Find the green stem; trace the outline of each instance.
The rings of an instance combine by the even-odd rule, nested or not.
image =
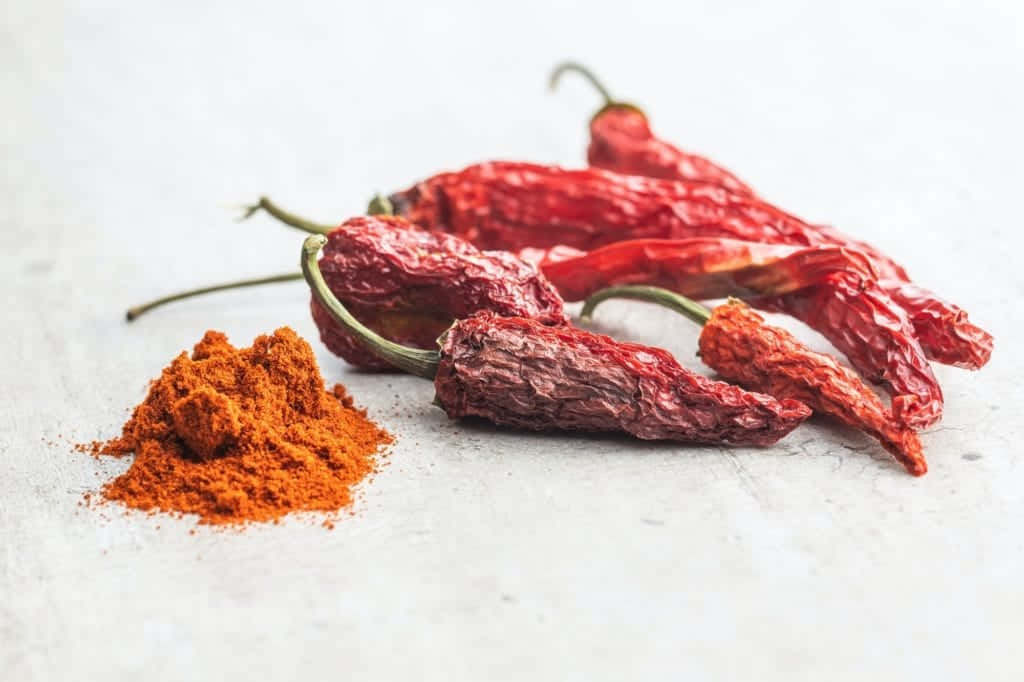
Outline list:
[[[395,213],[393,205],[389,198],[380,194],[376,194],[369,203],[367,210],[367,215],[382,215],[393,216]]]
[[[285,224],[312,234],[326,234],[334,229],[337,225],[328,225],[313,222],[286,211],[277,206],[266,197],[260,197],[259,201],[255,204],[244,207],[244,213],[239,220],[246,220],[262,209],[276,219]]]
[[[350,333],[360,340],[366,348],[377,356],[398,368],[415,375],[430,379],[436,375],[440,360],[440,352],[410,348],[397,344],[381,336],[363,325],[346,309],[330,290],[318,266],[317,255],[327,239],[321,235],[313,235],[305,239],[302,249],[301,264],[304,276],[318,302],[331,313],[332,317]]]
[[[556,90],[560,79],[563,74],[570,71],[577,73],[590,82],[603,98],[606,106],[612,105],[616,103],[610,92],[589,68],[577,62],[568,61],[560,64],[552,71],[549,81],[549,86],[551,90]]]
[[[128,309],[125,316],[127,321],[131,322],[143,314],[153,309],[175,301],[219,291],[282,282],[293,281],[302,279],[302,273],[288,273],[262,278],[242,280],[233,282],[209,286],[186,291],[162,297],[157,299]]]
[[[657,304],[674,310],[686,316],[698,324],[703,326],[710,318],[711,310],[699,303],[671,291],[657,287],[634,285],[624,285],[607,288],[597,292],[586,299],[581,314],[581,319],[588,320],[592,317],[594,308],[603,301],[614,298],[622,298],[643,301]]]

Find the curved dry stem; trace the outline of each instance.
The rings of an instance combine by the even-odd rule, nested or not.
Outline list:
[[[246,220],[261,210],[265,211],[280,222],[290,226],[312,234],[326,234],[336,227],[336,225],[328,225],[314,222],[291,213],[279,207],[268,198],[264,196],[259,199],[257,203],[243,207],[244,213],[240,216],[239,221]]]
[[[315,298],[331,315],[334,319],[361,342],[370,352],[398,368],[415,375],[430,379],[436,375],[440,361],[440,352],[410,348],[394,343],[366,327],[354,317],[332,293],[322,275],[317,260],[319,252],[327,240],[323,235],[313,235],[305,239],[302,247],[301,264],[303,274]]]
[[[621,298],[654,303],[671,309],[684,315],[693,321],[702,326],[710,319],[711,310],[701,304],[674,292],[658,287],[635,285],[624,285],[607,288],[599,291],[587,298],[580,315],[582,320],[590,320],[597,305],[606,300],[616,298]]]
[[[125,315],[126,321],[131,322],[147,312],[172,302],[220,291],[260,285],[298,280],[302,279],[302,273],[289,273],[260,278],[242,280],[198,288],[162,297],[146,303],[129,308]]]

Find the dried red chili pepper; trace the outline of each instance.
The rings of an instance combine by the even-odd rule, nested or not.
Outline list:
[[[894,303],[875,283],[860,281],[844,273],[836,273],[821,285],[780,296],[751,299],[750,303],[765,310],[788,313],[824,335],[870,381],[884,385],[892,396],[893,413],[900,421],[917,429],[935,424],[941,418],[943,403],[942,391],[919,345],[905,311]]]
[[[392,341],[417,348],[435,348],[438,336],[456,320],[480,311],[491,311],[503,316],[533,317],[545,324],[565,324],[562,297],[536,268],[505,251],[483,251],[453,235],[425,231],[400,218],[386,216],[354,217],[330,232],[319,267],[332,291],[360,321]],[[323,342],[333,352],[359,367],[388,367],[334,321],[314,300],[310,305]]]
[[[575,71],[587,78],[604,97],[606,104],[591,120],[591,140],[588,150],[588,161],[591,166],[617,172],[663,179],[706,182],[726,188],[735,194],[754,198],[754,192],[725,168],[707,159],[684,152],[653,135],[642,111],[633,105],[613,101],[607,90],[589,70],[579,64],[567,63],[555,69],[550,80],[553,87],[563,72]],[[935,361],[968,369],[979,369],[989,361],[993,344],[992,336],[968,320],[966,312],[925,289],[912,284],[904,268],[873,246],[844,234],[827,225],[812,225],[804,223],[808,230],[819,233],[820,240],[798,241],[793,243],[828,243],[858,250],[872,258],[881,278],[880,287],[898,304],[905,309],[926,354]],[[776,220],[804,222],[765,203],[763,209],[777,212]]]
[[[425,231],[399,217],[355,217],[330,230],[321,265],[322,273],[334,293],[362,323],[392,341],[419,348],[435,348],[437,337],[455,320],[485,309],[506,316],[533,317],[545,324],[566,323],[561,296],[535,267],[506,252],[483,252],[457,236]],[[341,327],[313,300],[310,310],[326,347],[355,366],[377,369],[393,369]],[[165,298],[155,304],[192,295],[238,286],[238,282]],[[129,320],[155,306],[148,304],[129,311]],[[258,283],[301,278],[298,274],[278,276]]]
[[[587,252],[567,247],[557,247],[548,250],[522,249],[520,257],[536,264],[565,300],[578,301],[601,289],[620,284],[641,284],[662,287],[698,299],[780,294],[804,288],[821,282],[834,272],[849,272],[866,280],[876,279],[870,260],[862,254],[839,247],[808,248],[716,238],[695,238],[676,240],[633,240],[618,242]]]
[[[700,356],[705,363],[723,377],[752,390],[766,393],[780,399],[792,398],[874,437],[913,475],[923,475],[927,468],[920,441],[915,432],[894,419],[877,395],[852,371],[838,363],[834,358],[810,350],[787,331],[767,324],[763,318],[744,304],[734,299],[712,310],[667,290],[644,286],[621,286],[603,290],[588,298],[581,313],[582,318],[589,318],[598,304],[611,298],[626,298],[661,304],[679,312],[703,326],[699,340]]]
[[[548,326],[535,319],[498,316],[489,312],[456,321],[440,340],[440,352],[401,347],[361,325],[334,296],[317,265],[316,256],[326,240],[322,235],[309,236],[303,247],[302,268],[316,300],[331,313],[336,321],[382,359],[411,373],[434,379],[437,402],[451,418],[481,417],[501,425],[537,430],[622,431],[644,439],[666,439],[693,442],[769,445],[788,433],[811,413],[808,407],[795,400],[779,400],[690,373],[665,351],[636,344],[629,344],[568,326]]]
[[[635,105],[615,100],[604,86],[589,69],[577,63],[567,62],[558,66],[551,75],[550,86],[554,91],[562,74],[571,71],[577,72],[590,82],[604,98],[604,104],[593,116],[590,122],[591,139],[588,148],[588,161],[591,166],[613,170],[620,173],[661,178],[708,181],[722,186],[737,194],[753,196],[754,192],[749,186],[725,168],[702,156],[685,151],[656,137],[651,130],[646,114]]]

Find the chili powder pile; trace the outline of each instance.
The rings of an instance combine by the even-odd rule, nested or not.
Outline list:
[[[335,512],[353,502],[353,486],[374,470],[377,452],[393,438],[367,418],[365,411],[355,408],[342,385],[327,392],[310,345],[286,326],[256,339],[250,348],[236,349],[221,332],[208,331],[190,354],[182,352],[152,384],[145,400],[136,407],[121,436],[102,445],[98,454],[118,456],[134,453],[135,458],[129,470],[102,488],[102,497],[136,509],[198,515],[202,524],[230,524],[276,520],[293,511]]]

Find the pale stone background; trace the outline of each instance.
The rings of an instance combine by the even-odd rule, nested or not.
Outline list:
[[[8,0],[0,11],[0,183],[5,362],[0,367],[0,680],[363,679],[930,679],[1022,679],[1024,540],[1021,384],[1021,229],[1024,7],[1020,2],[590,2],[293,4],[116,2],[61,3]],[[167,360],[214,327],[241,343],[284,323],[316,341],[299,283],[178,304],[128,327],[119,316],[133,302],[192,285],[295,268],[300,237],[263,219],[234,225],[234,207],[263,193],[325,221],[359,212],[373,191],[399,188],[433,172],[495,157],[580,164],[595,94],[571,78],[556,96],[544,91],[548,69],[568,56],[590,62],[620,95],[647,106],[660,133],[729,164],[780,205],[863,236],[890,251],[922,282],[963,305],[998,338],[994,360],[979,374],[938,367],[948,402],[945,422],[923,435],[932,472],[919,481],[906,476],[869,440],[821,421],[803,427],[777,448],[764,451],[640,444],[625,439],[530,435],[452,424],[431,403],[429,382],[355,374],[320,349],[326,379],[343,381],[372,415],[400,437],[388,467],[365,487],[354,514],[330,533],[307,518],[230,534],[182,520],[81,509],[79,499],[128,466],[71,453],[68,442],[111,437]],[[668,347],[695,368],[693,325],[654,309],[615,303],[599,312],[603,331]]]

